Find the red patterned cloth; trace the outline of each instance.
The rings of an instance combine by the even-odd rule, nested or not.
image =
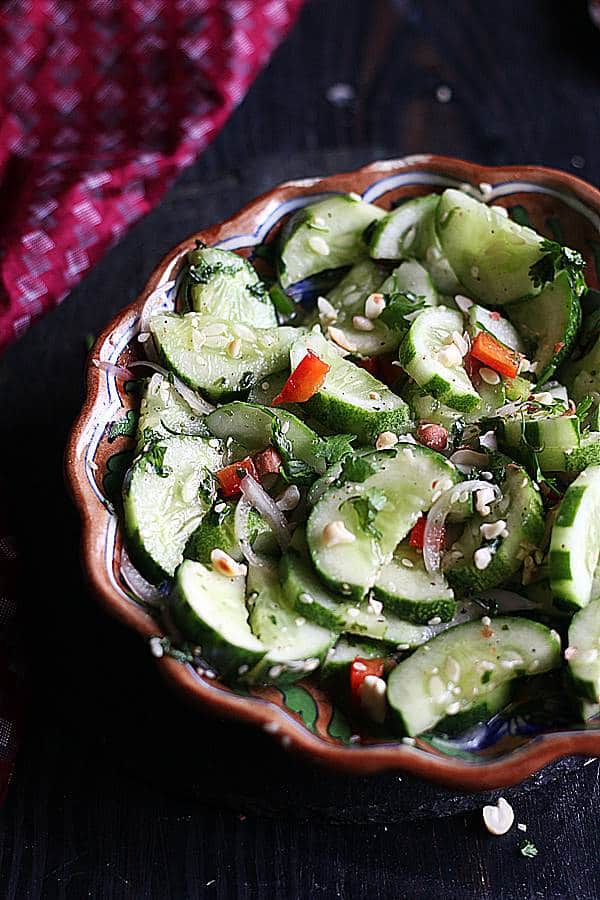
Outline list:
[[[60,302],[101,255],[134,222],[156,204],[175,175],[191,163],[217,133],[294,20],[303,0],[5,0],[0,6],[0,351],[37,317]]]

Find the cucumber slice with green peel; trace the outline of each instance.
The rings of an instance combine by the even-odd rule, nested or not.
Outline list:
[[[452,297],[460,293],[464,293],[464,289],[445,254],[438,236],[436,223],[440,197],[438,195],[438,201],[429,214],[424,217],[419,233],[419,253],[418,257],[431,276],[432,281],[437,290],[443,294]]]
[[[458,715],[470,711],[505,684],[520,676],[533,673],[539,674],[558,667],[561,661],[559,634],[539,623],[525,619],[499,616],[486,627],[479,621],[462,624],[443,632],[397,665],[388,678],[387,696],[393,718],[401,730],[407,735],[416,736],[435,727],[448,716]]]
[[[600,465],[600,432],[592,432],[582,436],[579,447],[564,450],[564,467],[560,470],[570,474],[579,474],[589,467]]]
[[[189,538],[184,551],[184,557],[209,565],[211,561],[211,554],[214,549],[220,549],[239,562],[243,562],[243,555],[238,541],[235,534],[235,514],[236,504],[221,500],[212,507]],[[271,534],[270,529],[260,514],[253,509],[248,513],[249,539],[252,545],[260,535]]]
[[[509,320],[497,312],[489,310],[474,303],[469,309],[468,316],[471,329],[475,334],[478,329],[486,331],[506,346],[518,352],[526,354],[527,347],[516,329]]]
[[[330,650],[321,669],[321,679],[328,682],[333,680],[342,688],[349,689],[350,685],[349,679],[350,669],[355,659],[374,659],[385,658],[390,651],[386,644],[370,639],[364,639],[342,635]]]
[[[173,575],[182,558],[186,542],[210,507],[215,493],[213,473],[222,466],[222,451],[210,445],[209,441],[203,438],[171,437],[154,443],[135,459],[125,478],[123,489],[123,512],[128,551],[134,563],[148,580],[156,584]]]
[[[535,348],[533,361],[536,366],[536,375],[539,384],[544,384],[570,352],[576,338],[581,322],[581,306],[578,297],[571,284],[568,274],[563,271],[535,297],[511,304],[506,309],[506,313],[525,341],[531,343]]]
[[[568,632],[569,647],[566,653],[570,677],[576,692],[582,697],[595,704],[600,703],[600,599],[596,598],[591,600],[588,605],[581,609],[573,616]]]
[[[442,249],[451,267],[469,295],[475,297],[485,305],[503,305],[537,292],[530,276],[530,268],[543,256],[542,239],[536,232],[509,219],[494,209],[457,190],[449,189],[442,194],[436,213],[436,226]]]
[[[370,233],[369,248],[370,255],[375,259],[393,260],[407,258],[417,258],[425,254],[426,246],[421,238],[421,234],[425,220],[432,217],[439,200],[438,194],[430,194],[405,201],[378,221]]]
[[[193,412],[171,382],[156,372],[147,383],[141,402],[137,431],[136,454],[151,442],[173,436],[207,437],[210,433],[206,426],[204,417]]]
[[[296,340],[290,351],[291,369],[296,368],[306,354],[307,350],[311,350],[331,367],[320,390],[303,405],[307,412],[326,425],[334,433],[344,433],[356,435],[360,443],[369,443],[374,441],[380,433],[387,431],[402,433],[408,430],[410,423],[409,410],[404,401],[370,373],[342,357],[317,330]]]
[[[449,406],[462,412],[470,412],[479,405],[480,399],[461,362],[455,365],[450,365],[444,361],[445,354],[451,344],[453,331],[462,335],[464,325],[461,313],[441,306],[424,309],[412,324],[400,347],[399,359],[404,369],[425,391]]]
[[[400,340],[400,335],[390,328],[379,318],[371,321],[372,331],[356,328],[353,323],[355,315],[365,319],[365,303],[369,295],[379,290],[383,280],[383,275],[380,267],[370,260],[366,259],[353,266],[340,282],[328,293],[327,298],[338,314],[332,325],[343,333],[345,342],[354,349],[354,353],[364,357],[376,356],[396,349]]]
[[[196,313],[181,315],[170,313],[152,316],[150,328],[160,354],[166,366],[191,387],[206,393],[210,398],[218,399],[230,394],[248,390],[251,385],[271,374],[288,368],[288,356],[291,345],[303,331],[289,326],[254,330],[225,321],[221,321]]]
[[[282,228],[279,244],[277,267],[279,281],[284,289],[308,277],[317,273],[350,265],[367,256],[367,249],[363,239],[363,232],[374,221],[383,218],[385,211],[358,198],[347,194],[338,194],[321,201],[310,204],[297,211]]]
[[[387,294],[392,294],[397,292],[413,294],[423,299],[427,306],[436,306],[439,302],[439,296],[427,271],[417,260],[410,260],[401,263],[388,277],[380,287],[380,292]]]
[[[170,607],[175,623],[188,640],[200,646],[202,657],[212,664],[221,675],[236,677],[240,670],[253,666],[264,656],[265,647],[251,632],[248,622],[248,615],[245,603],[245,576],[228,577],[198,562],[186,560],[177,569]]]
[[[310,470],[302,474],[313,479],[325,471],[325,463],[317,451],[322,439],[298,417],[284,409],[270,409],[266,407],[241,401],[234,401],[217,408],[206,417],[206,425],[215,436],[223,440],[231,437],[250,454],[264,449],[269,446],[274,446],[282,457],[284,469],[292,481],[300,462]]]
[[[248,601],[250,608],[249,622],[253,632],[267,649],[267,653],[244,678],[254,683],[291,683],[304,677],[317,669],[336,640],[337,634],[298,615],[286,601],[282,591],[276,569],[271,570],[265,567],[251,567],[248,577]]]
[[[309,561],[296,551],[289,549],[282,559],[280,565],[280,575],[283,592],[289,605],[300,615],[324,627],[360,636],[382,640],[389,644],[400,645],[406,648],[419,646],[432,636],[429,629],[401,619],[393,613],[376,613],[374,607],[365,601],[356,603],[330,593],[319,580]]]
[[[236,253],[212,247],[200,247],[187,253],[183,286],[189,307],[196,312],[216,318],[243,324],[256,328],[268,328],[278,326],[276,313],[267,289],[250,263]]]
[[[456,592],[466,593],[487,590],[502,584],[520,569],[524,558],[541,546],[545,530],[543,507],[539,491],[525,469],[498,454],[491,454],[488,468],[494,475],[494,479],[502,493],[502,497],[489,505],[490,513],[483,515],[478,512],[468,521],[462,534],[453,547],[462,554],[445,573],[447,579]],[[500,521],[506,522],[504,531],[494,538],[485,538],[481,531],[483,525],[496,523]]]
[[[318,574],[328,586],[348,597],[360,600],[375,583],[381,568],[390,559],[395,548],[411,529],[421,514],[430,508],[435,493],[460,481],[462,477],[453,465],[440,454],[419,445],[412,445],[389,451],[366,454],[360,461],[368,475],[362,483],[346,482],[327,491],[315,505],[309,516],[306,533],[310,556]]]
[[[500,426],[497,432],[501,447],[512,456],[515,456],[535,472],[535,461],[543,472],[560,472],[567,471],[567,463],[574,451],[579,449],[581,443],[580,422],[577,416],[565,416],[559,413],[550,416],[528,415],[501,420]],[[572,461],[575,466],[579,460],[576,456]]]
[[[568,488],[563,498],[552,531],[549,556],[550,578],[552,592],[557,599],[570,607],[577,608],[586,606],[592,598],[593,583],[600,556],[600,466],[591,466],[580,474]]]
[[[575,402],[579,402],[586,396],[600,393],[600,337],[589,351],[578,360],[566,362],[561,371],[562,377],[569,391],[569,395]]]
[[[381,569],[373,588],[374,596],[384,603],[384,614],[393,613],[406,620],[418,624],[427,624],[434,618],[446,623],[453,618],[456,610],[456,603],[453,592],[443,577],[433,577],[426,571],[421,554],[406,544],[401,544],[396,550],[392,559]]]
[[[504,384],[491,385],[481,382],[476,389],[480,399],[478,406],[468,413],[462,413],[428,394],[415,383],[409,385],[404,394],[416,422],[439,424],[447,429],[451,437],[461,437],[465,424],[474,424],[494,417],[498,409],[506,403]]]
[[[505,682],[489,693],[475,699],[473,703],[466,708],[452,715],[445,715],[433,729],[436,734],[443,734],[449,736],[454,736],[460,734],[477,725],[487,722],[494,716],[507,706],[511,699],[513,684],[509,682]]]

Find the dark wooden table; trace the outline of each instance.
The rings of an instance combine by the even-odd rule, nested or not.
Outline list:
[[[262,898],[356,897],[465,898],[596,898],[600,895],[598,762],[559,774],[555,781],[511,795],[517,816],[540,851],[536,859],[523,858],[518,849],[520,831],[494,839],[481,828],[481,798],[456,797],[395,777],[355,781],[318,773],[283,756],[262,735],[190,712],[163,687],[141,642],[106,618],[88,597],[78,567],[78,523],[61,483],[61,457],[67,431],[81,403],[85,339],[137,293],[157,259],[176,241],[237,209],[246,200],[284,178],[337,171],[381,157],[431,150],[494,164],[526,162],[558,166],[600,184],[600,36],[588,24],[584,2],[437,0],[308,0],[298,25],[212,147],[174,186],[159,208],[133,229],[54,314],[42,321],[0,360],[0,457],[26,552],[23,605],[34,696],[29,733],[0,823],[0,892],[3,897]],[[435,809],[433,818],[406,819]]]

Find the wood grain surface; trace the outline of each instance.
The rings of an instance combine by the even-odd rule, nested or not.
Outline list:
[[[38,324],[0,360],[0,456],[28,563],[22,599],[33,696],[29,733],[7,803],[0,813],[0,896],[8,898],[313,898],[597,898],[600,894],[599,782],[596,760],[540,788],[511,795],[517,819],[528,827],[499,838],[490,837],[481,825],[480,798],[468,798],[475,810],[456,814],[468,801],[394,778],[351,781],[305,770],[251,731],[193,715],[159,683],[150,656],[137,639],[106,618],[88,597],[78,567],[78,524],[62,485],[61,460],[67,430],[81,403],[86,335],[97,333],[113,313],[136,295],[159,257],[189,233],[230,214],[251,197],[286,178],[340,171],[380,157],[432,151],[494,164],[525,162],[558,166],[600,184],[600,35],[588,25],[585,2],[440,0],[308,0],[297,27],[209,151],[175,184],[161,205],[126,237],[52,315]],[[405,822],[407,796],[430,817]],[[540,851],[533,860],[521,856],[519,842],[528,836]],[[231,790],[222,787],[231,771]]]

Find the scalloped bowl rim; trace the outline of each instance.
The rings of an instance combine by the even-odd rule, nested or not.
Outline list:
[[[537,192],[558,198],[587,218],[600,234],[600,192],[582,180],[558,170],[535,166],[488,167],[452,158],[422,154],[372,163],[354,171],[318,178],[287,181],[255,199],[225,221],[191,235],[167,253],[153,271],[140,295],[113,318],[97,339],[88,357],[85,401],[71,431],[65,454],[65,478],[82,521],[82,564],[91,591],[110,614],[146,639],[157,634],[157,625],[150,615],[120,588],[105,560],[107,548],[114,547],[118,524],[97,487],[89,463],[88,449],[99,441],[112,410],[117,408],[110,376],[93,364],[93,360],[107,360],[130,342],[147,296],[169,279],[180,257],[199,239],[231,250],[258,244],[280,218],[321,194],[351,189],[359,181],[367,185],[360,195],[369,202],[403,184],[451,186],[492,184],[492,199],[514,192]],[[346,773],[362,775],[401,770],[455,788],[477,791],[507,787],[520,782],[554,760],[567,755],[600,756],[600,731],[577,729],[546,732],[529,738],[524,745],[492,760],[484,758],[474,761],[434,754],[400,741],[376,744],[339,745],[325,741],[269,699],[237,695],[217,682],[201,677],[192,666],[165,656],[155,661],[165,679],[187,699],[219,714],[258,726],[273,735],[285,747],[313,761]],[[240,233],[240,223],[259,221],[258,228]],[[111,340],[115,332],[130,337],[114,345]]]

